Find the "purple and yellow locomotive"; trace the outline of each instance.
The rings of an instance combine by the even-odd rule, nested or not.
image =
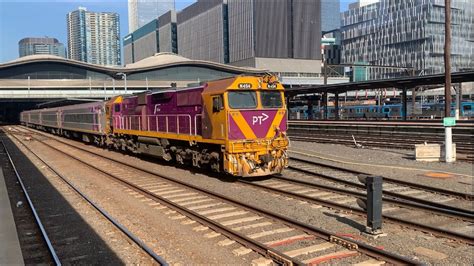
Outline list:
[[[171,89],[155,91],[148,91],[135,95],[116,97],[106,102],[73,105],[80,111],[76,118],[77,126],[71,128],[71,123],[65,120],[63,108],[73,108],[72,106],[26,111],[21,114],[21,120],[24,124],[51,131],[60,135],[80,137],[84,141],[94,142],[99,145],[132,152],[146,154],[181,163],[189,163],[196,167],[209,167],[216,171],[224,171],[232,175],[245,177],[267,175],[281,172],[288,164],[287,150],[289,141],[286,135],[287,125],[287,113],[282,85],[272,76],[239,76],[210,82],[200,86],[181,89]],[[56,123],[50,119],[46,122],[42,122],[42,114],[47,114],[51,119],[52,113],[56,113]],[[85,108],[90,111],[84,113]]]

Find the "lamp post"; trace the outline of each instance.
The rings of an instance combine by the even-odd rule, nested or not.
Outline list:
[[[116,79],[109,77],[105,80],[110,80],[108,79],[112,80],[113,94],[114,96],[115,94],[115,80]]]
[[[122,77],[122,79],[124,79],[124,85],[125,95],[127,92],[127,77],[126,73],[121,72],[119,73],[115,74]]]

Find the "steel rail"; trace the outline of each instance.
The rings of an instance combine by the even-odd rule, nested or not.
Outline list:
[[[101,169],[73,155],[67,153],[51,145],[38,140],[38,142],[87,166],[101,173],[135,191],[149,198],[159,202],[203,224],[205,224],[214,230],[223,234],[230,238],[235,240],[245,246],[249,247],[253,250],[282,264],[305,265],[300,261],[290,257],[272,248],[267,247],[259,242],[249,238],[246,236],[230,229],[193,211],[176,204],[165,198],[158,196],[123,179],[115,175]],[[163,178],[168,180],[169,177],[164,177],[159,174],[149,172],[149,174]],[[110,160],[110,159],[86,150],[83,151],[95,154],[94,155],[104,159]],[[81,148],[63,142],[64,145],[68,145],[77,149],[82,150]],[[124,162],[120,162],[115,160],[111,160],[117,163],[124,164]],[[188,187],[187,185],[180,184],[178,185]],[[144,171],[144,170],[137,168],[133,169]],[[220,197],[214,196],[214,198],[221,199]],[[168,181],[175,182],[173,179]],[[129,165],[125,164],[129,167],[134,167]]]
[[[428,206],[414,202],[405,201],[394,198],[391,198],[384,196],[382,201],[388,203],[397,205],[413,209],[416,209],[449,217],[459,219],[465,220],[470,222],[474,222],[474,215],[468,213],[462,212],[458,212],[454,210],[446,209],[430,206]],[[331,192],[335,192],[355,197],[364,200],[366,199],[366,193],[339,188],[329,186],[305,181],[297,180],[281,176],[273,175],[271,178],[281,180],[295,184],[302,185],[307,187],[311,187]]]
[[[17,179],[19,183],[26,198],[30,208],[34,216],[36,222],[41,232],[43,238],[54,261],[56,265],[62,265],[56,252],[51,242],[40,218],[30,197],[27,191],[23,181],[13,161],[9,151],[4,142],[1,138],[0,141],[4,149],[10,163],[13,169]]]
[[[9,134],[12,136],[26,149],[51,170],[55,174],[84,199],[108,220],[113,224],[129,238],[134,242],[157,262],[161,265],[169,265],[163,258],[158,255],[149,247],[145,243],[132,233],[123,225],[114,218],[106,211],[97,204],[71,182],[64,176],[57,171],[52,165],[48,163],[40,156],[30,148],[24,144],[21,140],[12,134]]]
[[[460,234],[460,233],[431,226],[422,224],[417,222],[404,220],[391,215],[383,214],[382,213],[382,217],[386,220],[390,222],[411,228],[425,232],[455,240],[461,241],[473,245],[474,243],[474,238],[468,235]],[[326,200],[315,198],[276,188],[273,188],[243,180],[239,180],[238,182],[244,184],[252,186],[257,187],[264,190],[275,193],[285,196],[309,202],[315,203],[331,208],[339,209],[357,214],[357,215],[366,216],[366,212],[360,209]],[[361,199],[366,199],[361,197],[355,197]]]
[[[462,219],[469,219],[470,221],[474,221],[474,212],[464,209],[448,205],[430,201],[423,199],[412,197],[407,195],[399,194],[394,192],[383,190],[383,194],[396,198],[406,200],[405,204],[411,204],[408,202],[418,203],[419,205],[412,204],[414,205],[411,207],[418,207],[424,206],[423,208],[427,210],[438,211],[436,212],[442,211],[443,214],[448,215],[456,216]],[[327,175],[317,173],[307,170],[289,166],[289,168],[295,171],[302,172],[306,174],[321,177],[339,183],[345,184],[346,185],[363,189],[366,189],[365,185],[346,180],[344,180]],[[397,203],[397,204],[401,204],[401,201]]]
[[[402,185],[410,187],[424,190],[445,195],[464,199],[472,201],[474,200],[474,194],[465,193],[433,187],[421,184],[418,184],[406,181],[396,179],[388,177],[383,177],[384,182],[387,182],[398,185]],[[323,167],[339,171],[341,171],[356,175],[372,175],[372,174],[355,170],[342,167],[338,166],[335,166],[318,162],[311,161],[304,159],[292,157],[291,160],[292,160],[309,164]],[[349,185],[355,184],[360,186],[358,187],[364,187],[360,184],[351,182],[347,184]],[[338,181],[342,179],[335,178],[330,180]],[[313,174],[320,175],[315,173]],[[383,192],[386,193],[386,191]]]
[[[331,241],[334,237],[339,239],[349,246],[357,246],[360,252],[369,256],[384,260],[389,263],[398,264],[420,264],[420,262],[383,250],[377,248],[356,240],[335,234],[324,229],[309,225],[285,216],[263,209],[256,207],[220,194],[176,179],[172,177],[146,169],[132,165],[132,164],[107,157],[71,144],[60,141],[55,138],[57,141],[64,144],[86,152],[107,160],[124,165],[132,169],[137,170],[152,175],[184,187],[206,194],[211,197],[224,201],[228,203],[260,214],[268,218],[279,221],[292,227],[297,228],[305,232],[319,237],[327,241]],[[112,174],[97,168],[94,166],[56,148],[39,140],[39,142],[70,157],[103,173],[108,176],[114,176]],[[113,177],[117,180],[121,180],[127,182],[119,177]],[[273,260],[271,251],[270,254],[265,254],[265,256],[270,256]],[[160,198],[150,193],[152,197]],[[296,261],[295,264],[299,264],[301,262]],[[136,189],[147,191],[141,188]],[[292,257],[291,261],[295,261]],[[170,203],[174,206],[176,204]],[[279,255],[279,253],[273,255]],[[245,239],[245,235],[244,238],[239,239]]]

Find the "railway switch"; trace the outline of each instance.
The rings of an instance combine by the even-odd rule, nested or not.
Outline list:
[[[382,234],[382,190],[383,178],[379,176],[360,176],[359,181],[364,184],[365,184],[367,192],[367,198],[365,201],[361,200],[357,201],[360,207],[366,210],[367,214],[367,223],[366,232],[372,235],[378,235]]]

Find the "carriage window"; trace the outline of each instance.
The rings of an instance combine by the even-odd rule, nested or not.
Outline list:
[[[384,112],[389,112],[389,108],[384,108]]]
[[[275,91],[261,91],[260,94],[262,106],[265,108],[278,108],[282,107],[282,99],[281,92]]]
[[[213,112],[218,112],[224,108],[223,104],[223,100],[222,95],[217,95],[219,96],[214,96],[213,99]]]
[[[256,108],[257,106],[257,102],[256,93],[252,91],[233,91],[228,93],[229,106],[234,109],[249,109]]]
[[[468,111],[472,110],[472,106],[468,105],[465,105],[463,108],[464,111]]]

